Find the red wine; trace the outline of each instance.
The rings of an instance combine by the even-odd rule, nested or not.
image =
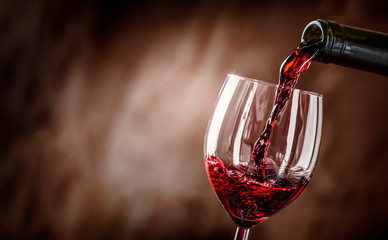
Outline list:
[[[252,158],[254,162],[248,164],[254,166],[255,171],[251,171],[253,166],[248,166],[236,165],[226,166],[221,159],[213,156],[206,156],[205,160],[208,177],[215,192],[223,206],[238,226],[249,228],[265,220],[295,199],[302,191],[308,182],[309,178],[300,179],[298,182],[294,183],[286,178],[278,176],[271,165],[270,161],[266,162],[266,157],[271,141],[272,133],[279,115],[283,110],[295,87],[298,78],[301,72],[308,68],[315,55],[319,52],[321,42],[308,42],[303,43],[286,58],[280,69],[280,75],[273,108],[262,133],[254,145],[252,152]]]
[[[273,108],[271,113],[267,121],[264,129],[254,146],[252,153],[252,158],[254,160],[260,175],[264,178],[266,164],[265,160],[271,141],[272,134],[278,117],[284,108],[294,89],[298,78],[301,72],[309,67],[310,63],[319,51],[321,44],[320,42],[313,42],[304,42],[295,49],[284,61],[280,69],[280,75]]]
[[[211,156],[207,156],[205,160],[208,177],[213,188],[220,201],[235,223],[239,226],[249,228],[265,220],[295,199],[303,190],[309,179],[303,179],[297,184],[293,184],[285,179],[269,180],[263,181],[256,176],[244,171],[240,170],[238,166],[225,166],[221,159]]]

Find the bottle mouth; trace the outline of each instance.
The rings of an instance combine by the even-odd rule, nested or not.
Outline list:
[[[308,42],[313,41],[315,42],[319,41],[323,42],[323,41],[325,37],[324,24],[325,24],[324,21],[320,20],[315,20],[306,25],[306,26],[302,34],[301,41],[302,42]]]
[[[320,49],[318,53],[315,58],[316,61],[326,63],[328,60],[330,54],[332,54],[334,40],[331,36],[333,30],[333,26],[339,25],[334,22],[326,20],[317,19],[307,24],[302,34],[301,38],[301,42],[307,44],[316,43],[321,45]],[[337,43],[337,48],[342,49],[342,44],[340,47]]]

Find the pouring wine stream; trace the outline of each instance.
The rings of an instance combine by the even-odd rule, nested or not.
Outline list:
[[[260,136],[255,143],[252,153],[252,159],[258,172],[258,180],[263,181],[266,174],[267,165],[266,158],[271,142],[272,134],[277,120],[289,99],[294,89],[301,72],[307,69],[318,52],[321,47],[321,41],[309,41],[307,42],[302,42],[283,62],[280,68],[279,82],[272,111]],[[287,159],[282,160],[287,162]]]

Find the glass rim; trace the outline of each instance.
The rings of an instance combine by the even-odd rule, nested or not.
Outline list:
[[[276,84],[264,81],[251,78],[238,75],[234,74],[227,74],[229,80],[231,76],[233,78],[238,78],[243,80],[250,81],[267,85],[277,88],[278,84]],[[303,94],[311,95],[321,98],[324,96],[322,94],[310,91],[300,89],[296,88],[293,90],[299,92]]]

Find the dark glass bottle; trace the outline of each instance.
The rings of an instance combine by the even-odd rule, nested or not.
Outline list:
[[[388,76],[388,35],[386,34],[358,28],[342,25],[332,21],[324,20],[316,20],[309,23],[305,28],[302,35],[302,42],[308,43],[310,41],[314,43],[319,42],[320,48],[319,52],[314,60],[325,63],[332,63],[344,66],[380,74]]]

